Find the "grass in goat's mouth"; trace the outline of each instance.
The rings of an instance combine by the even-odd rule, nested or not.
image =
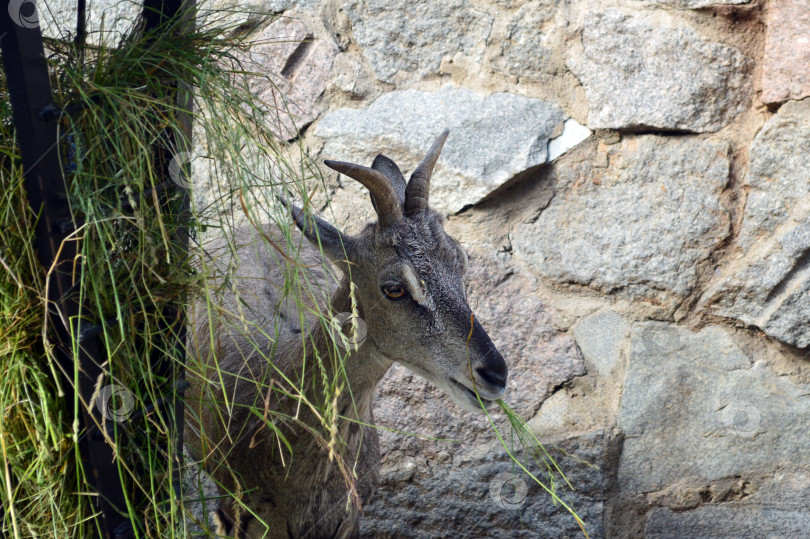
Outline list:
[[[589,537],[583,522],[573,509],[558,497],[555,476],[563,480],[571,490],[575,490],[558,465],[545,448],[528,425],[505,401],[498,399],[496,402],[507,418],[512,428],[512,446],[517,438],[518,446],[529,456],[525,465],[521,463],[507,446],[498,429],[484,406],[484,411],[501,443],[515,464],[551,496],[554,502],[558,503],[568,511],[574,518],[586,539]],[[533,463],[539,467],[545,467],[549,485],[545,484],[526,468]]]
[[[558,503],[568,511],[574,518],[586,539],[590,538],[582,520],[570,506],[560,499],[556,492],[557,487],[554,477],[558,474],[571,490],[575,490],[560,468],[523,419],[502,399],[495,401],[506,416],[512,428],[511,439],[513,448],[510,450],[488,411],[492,401],[487,400],[480,396],[476,385],[469,353],[469,343],[473,333],[474,317],[471,313],[470,318],[470,329],[467,339],[467,356],[470,378],[475,392],[464,387],[472,394],[481,407],[496,435],[514,464],[551,496],[554,503]],[[545,467],[549,485],[547,485],[535,476],[528,468],[533,463],[541,468]],[[518,459],[513,452],[516,438],[518,443],[518,450],[522,449],[527,458],[525,464]]]
[[[481,401],[488,407],[494,403],[494,400],[487,399],[482,396],[474,391],[452,378],[448,379],[456,386],[464,391],[474,404],[475,403]]]

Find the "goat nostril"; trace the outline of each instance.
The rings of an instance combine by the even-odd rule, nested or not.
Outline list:
[[[508,372],[504,364],[504,368],[478,368],[477,371],[480,376],[491,385],[502,387],[506,385],[506,381]]]

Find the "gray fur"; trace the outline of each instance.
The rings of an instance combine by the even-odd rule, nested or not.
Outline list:
[[[374,424],[371,406],[374,390],[394,360],[442,388],[461,408],[482,412],[471,390],[476,389],[488,404],[504,395],[506,364],[472,314],[461,282],[468,261],[459,244],[444,232],[442,217],[428,208],[381,228],[378,223],[370,224],[357,236],[347,236],[320,219],[307,220],[298,208],[290,206],[295,222],[310,242],[318,243],[343,275],[336,275],[320,255],[296,230],[292,242],[301,262],[296,266],[288,246],[280,252],[270,245],[287,246],[279,229],[268,225],[260,231],[245,229],[236,232],[236,246],[227,246],[223,239],[207,247],[206,263],[219,270],[222,292],[210,301],[227,312],[241,311],[255,325],[239,328],[239,316],[222,315],[210,339],[209,318],[203,302],[195,303],[194,351],[205,367],[202,372],[191,373],[186,434],[193,455],[222,486],[221,493],[243,491],[242,501],[256,516],[248,514],[227,497],[216,515],[223,532],[250,537],[359,537],[358,506],[368,500],[377,482],[380,460],[377,431],[357,423]],[[352,311],[349,281],[355,284],[357,308],[368,329],[365,342],[348,356],[344,366],[348,383],[336,402],[343,418],[337,424],[343,444],[338,453],[347,465],[342,472],[336,459],[331,459],[315,439],[330,436],[310,409],[276,393],[270,397],[269,409],[292,416],[298,414],[298,422],[269,415],[293,447],[291,457],[263,420],[247,412],[247,405],[263,411],[268,386],[284,387],[281,375],[303,382],[308,399],[324,404],[319,370],[313,370],[315,349],[322,358],[335,357],[333,342],[311,310],[332,314]],[[302,310],[284,291],[285,276],[309,279],[320,290]],[[410,297],[392,302],[380,288],[391,281],[406,287]],[[357,498],[349,496],[345,472],[353,469]],[[387,176],[394,175],[393,162],[374,161]],[[224,393],[215,364],[223,374]],[[336,374],[326,361],[327,376]],[[282,372],[274,371],[268,359]]]

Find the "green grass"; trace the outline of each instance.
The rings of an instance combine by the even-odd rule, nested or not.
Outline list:
[[[585,537],[589,537],[584,523],[574,510],[560,498],[557,492],[557,483],[561,479],[570,490],[575,490],[559,466],[523,419],[503,400],[498,400],[497,404],[509,421],[511,428],[510,444],[507,444],[499,430],[495,425],[489,413],[485,410],[488,419],[499,440],[514,464],[551,496],[554,502],[558,503],[570,513],[576,521]],[[548,485],[529,469],[533,466],[545,471]],[[521,460],[521,453],[526,456]]]
[[[96,387],[116,383],[134,394],[136,423],[116,425],[109,443],[114,443],[129,516],[139,537],[186,537],[192,519],[188,509],[195,493],[181,500],[175,482],[180,453],[171,438],[171,410],[145,408],[171,393],[170,372],[155,370],[157,357],[170,357],[190,375],[208,379],[212,390],[222,381],[222,374],[174,346],[173,335],[164,328],[177,328],[185,313],[173,317],[172,306],[199,298],[211,320],[250,333],[257,329],[251,313],[226,311],[216,299],[229,274],[185,255],[179,237],[185,224],[180,193],[173,185],[161,186],[170,157],[187,149],[174,136],[184,128],[176,83],[180,79],[194,88],[195,137],[208,157],[195,160],[195,167],[211,164],[206,198],[192,192],[191,249],[211,233],[229,237],[237,220],[275,223],[283,234],[287,256],[278,259],[287,269],[286,291],[301,311],[328,325],[330,316],[314,298],[324,293],[301,270],[287,212],[276,201],[276,194],[290,194],[305,202],[324,180],[301,146],[280,142],[273,132],[274,116],[290,114],[285,105],[260,102],[250,90],[249,81],[258,75],[246,60],[249,49],[243,31],[214,11],[198,18],[195,30],[183,33],[168,31],[158,37],[132,34],[117,47],[109,46],[104,34],[91,36],[92,45],[78,52],[70,42],[46,41],[56,104],[84,104],[78,111],[59,120],[59,138],[72,212],[81,223],[71,241],[77,241],[81,263],[76,264],[80,296],[94,318],[106,321],[99,342],[108,359]],[[11,537],[89,537],[94,525],[90,491],[78,451],[80,433],[65,396],[71,393],[78,372],[61,372],[43,335],[44,282],[32,239],[35,218],[27,204],[10,113],[5,99],[0,106],[0,370],[5,378],[0,388],[0,498],[3,508],[0,535]],[[251,410],[277,437],[280,454],[292,459],[282,426],[299,422],[304,412],[318,419],[317,428],[304,424],[325,451],[335,456],[351,491],[355,478],[337,429],[337,395],[352,390],[342,374],[346,351],[334,345],[326,357],[317,357],[319,397],[312,401],[303,380],[281,379],[259,389],[276,391],[300,403],[296,415],[268,408],[260,400]],[[528,427],[505,403],[498,403],[513,427],[511,450],[498,430],[494,430],[514,461],[579,520],[574,511],[557,498],[555,477],[565,477]],[[539,465],[551,478],[546,486],[529,469]],[[257,349],[272,367],[274,350]],[[233,405],[225,398],[215,409],[226,410]],[[0,95],[7,94],[0,74]],[[75,405],[94,406],[93,399]],[[523,463],[518,454],[531,456]]]
[[[499,408],[504,414],[510,425],[509,443],[507,443],[478,393],[469,352],[469,342],[472,336],[474,319],[471,314],[470,325],[470,331],[467,338],[467,354],[470,377],[479,403],[499,441],[515,467],[519,469],[551,496],[554,503],[558,503],[568,511],[576,521],[585,537],[589,537],[584,523],[574,510],[560,498],[557,492],[557,485],[561,480],[571,490],[575,490],[555,460],[549,453],[526,422],[504,401],[500,399],[496,401]],[[531,472],[531,468],[544,470],[544,474]],[[546,481],[541,480],[537,475],[545,475]]]
[[[197,366],[175,347],[172,332],[179,327],[171,306],[185,302],[198,290],[205,290],[210,276],[196,270],[178,238],[186,224],[181,194],[172,183],[162,185],[170,158],[185,148],[175,142],[183,126],[176,81],[184,81],[194,86],[194,110],[206,112],[198,137],[215,152],[222,188],[210,206],[194,208],[191,228],[192,243],[211,227],[229,228],[226,219],[237,205],[258,220],[274,219],[284,228],[288,221],[280,212],[259,215],[282,187],[305,196],[303,180],[318,181],[300,148],[281,143],[266,126],[266,118],[285,113],[257,100],[248,87],[249,71],[244,62],[247,52],[238,29],[209,14],[189,34],[166,29],[160,36],[132,34],[117,48],[109,47],[101,34],[79,55],[71,42],[46,40],[54,99],[59,105],[84,105],[60,119],[58,134],[72,212],[80,226],[69,240],[78,242],[81,263],[76,264],[79,295],[87,310],[85,318],[70,321],[74,335],[90,318],[106,320],[99,340],[106,360],[93,397],[76,405],[91,408],[101,388],[114,382],[134,394],[134,422],[112,425],[117,467],[123,483],[127,510],[139,537],[186,536],[187,524],[176,482],[179,452],[171,437],[171,409],[147,407],[172,393],[171,371],[156,369],[158,357],[169,357],[192,372]],[[0,420],[0,495],[3,507],[0,535],[14,537],[90,537],[94,523],[90,493],[76,442],[81,435],[67,401],[78,371],[61,373],[43,337],[44,283],[32,240],[34,216],[28,208],[8,104],[3,102],[0,133],[2,194],[0,201],[0,368],[7,378],[0,391],[3,414]],[[0,93],[5,94],[5,81],[0,79]]]
[[[45,351],[42,338],[43,318],[43,303],[41,299],[43,281],[32,239],[33,223],[36,217],[28,206],[22,186],[21,171],[12,163],[13,149],[8,144],[12,139],[4,136],[1,142],[2,150],[0,174],[0,264],[0,370],[4,377],[0,390],[0,409],[3,413],[0,423],[0,498],[3,502],[2,536],[33,537],[37,536],[70,537],[88,514],[87,498],[63,496],[65,492],[75,492],[81,489],[81,481],[75,459],[74,440],[70,420],[65,413],[65,404],[59,397],[60,389],[54,365]],[[8,135],[8,122],[3,117],[4,135]]]

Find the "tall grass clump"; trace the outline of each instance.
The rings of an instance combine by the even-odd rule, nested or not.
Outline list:
[[[237,24],[202,6],[154,32],[144,32],[138,24],[118,43],[111,44],[104,32],[89,36],[87,44],[49,38],[45,41],[54,100],[63,110],[57,131],[65,181],[76,228],[69,240],[77,243],[74,286],[85,309],[82,318],[71,323],[72,340],[91,322],[101,322],[102,377],[95,381],[95,395],[70,406],[79,365],[66,372],[55,360],[45,326],[45,275],[37,260],[32,229],[37,216],[29,209],[7,98],[0,109],[0,181],[0,369],[6,378],[0,389],[0,458],[4,467],[0,471],[0,535],[12,537],[90,537],[95,531],[92,493],[77,445],[88,430],[78,430],[80,408],[92,408],[105,385],[119,385],[132,395],[134,406],[125,421],[99,425],[113,447],[126,501],[124,510],[139,537],[186,537],[189,525],[178,480],[182,459],[172,431],[172,396],[183,389],[182,383],[171,383],[183,366],[195,370],[178,338],[186,317],[184,306],[209,280],[184,249],[189,236],[193,247],[206,228],[230,229],[227,217],[236,206],[257,218],[282,185],[301,198],[305,178],[316,179],[297,145],[286,148],[266,125],[268,117],[286,112],[260,102],[249,89],[251,74],[244,66],[250,54]],[[182,134],[188,125],[183,104],[190,99],[206,120],[197,117],[199,144],[212,150],[218,166],[211,176],[222,188],[205,208],[194,204],[190,216],[184,209],[191,148],[184,145]],[[7,96],[5,81],[0,75],[0,95]],[[281,220],[279,213],[260,217]]]
[[[0,387],[0,497],[3,511],[0,535],[7,537],[74,537],[89,513],[87,498],[64,495],[82,490],[82,482],[76,464],[71,419],[67,416],[65,403],[60,397],[60,378],[44,347],[42,333],[44,324],[43,277],[33,240],[33,226],[37,217],[28,205],[11,126],[11,117],[7,102],[0,103],[0,371],[4,375]]]

